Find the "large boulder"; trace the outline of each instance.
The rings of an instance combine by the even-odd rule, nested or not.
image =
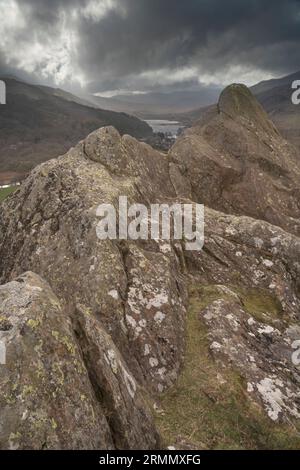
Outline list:
[[[0,341],[6,352],[1,365],[0,390],[1,409],[0,420],[0,449],[91,449],[104,448],[108,449],[121,448],[152,448],[157,446],[158,440],[152,418],[148,411],[139,388],[108,334],[86,313],[78,314],[75,325],[47,283],[38,276],[29,272],[9,283],[0,287]]]

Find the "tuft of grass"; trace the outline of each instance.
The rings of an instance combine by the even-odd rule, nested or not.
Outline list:
[[[280,301],[276,296],[266,289],[258,288],[245,288],[233,286],[232,289],[237,294],[238,294],[243,305],[245,310],[251,315],[258,321],[264,323],[272,324],[275,320],[279,320],[283,318],[283,309]]]
[[[274,425],[259,406],[249,399],[244,381],[237,371],[222,367],[214,360],[210,354],[206,327],[200,316],[201,311],[213,301],[219,298],[227,298],[229,294],[223,292],[216,286],[191,287],[186,333],[186,350],[184,366],[176,384],[161,397],[160,406],[163,411],[157,414],[157,423],[165,446],[176,445],[180,448],[189,447],[200,449],[279,449],[300,448],[300,435],[295,429],[285,425]],[[256,312],[263,308],[261,296],[248,295],[243,291],[243,297],[250,310]]]
[[[1,188],[0,191],[0,203],[8,196],[14,192],[17,188],[17,186],[11,186],[7,188]]]

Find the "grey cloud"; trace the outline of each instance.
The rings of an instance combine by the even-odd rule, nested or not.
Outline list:
[[[197,78],[206,75],[217,76],[216,81],[220,80],[220,72],[235,67],[247,70],[256,70],[277,75],[291,72],[298,69],[300,36],[300,2],[296,0],[162,0],[115,0],[116,8],[107,10],[106,15],[97,20],[82,14],[83,8],[90,4],[89,0],[82,1],[60,0],[19,0],[19,6],[27,16],[28,28],[19,32],[18,40],[30,43],[35,36],[45,43],[58,36],[57,26],[63,11],[65,15],[65,29],[72,32],[77,41],[76,51],[72,56],[72,64],[75,74],[81,71],[85,76],[92,91],[110,90],[115,88],[146,89],[173,89],[181,86],[196,87]],[[164,70],[172,76],[172,71],[187,68],[195,70],[195,75],[166,83],[161,79],[146,79],[145,73],[158,70]],[[36,78],[44,79],[43,69],[45,65],[38,62],[34,74]],[[5,66],[5,61],[0,57],[0,65]],[[51,81],[51,73],[46,80]],[[73,14],[77,11],[76,21]],[[17,70],[19,64],[13,64]]]

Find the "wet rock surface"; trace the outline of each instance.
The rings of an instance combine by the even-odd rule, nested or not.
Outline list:
[[[179,139],[168,157],[128,136],[121,137],[114,128],[103,128],[93,133],[63,156],[40,165],[29,176],[16,193],[0,206],[0,336],[7,344],[8,365],[0,365],[4,372],[1,379],[0,446],[4,448],[156,448],[162,445],[172,445],[177,422],[169,421],[169,409],[159,415],[160,399],[166,409],[173,405],[168,393],[175,393],[189,363],[196,372],[198,362],[188,354],[192,327],[194,340],[206,339],[197,354],[206,354],[216,375],[228,372],[227,380],[239,375],[244,403],[255,404],[271,426],[283,423],[294,436],[300,411],[298,368],[292,362],[292,343],[297,337],[300,307],[300,284],[299,193],[299,168],[293,148],[283,140],[246,89],[238,87],[226,89],[220,99],[219,110],[204,127],[192,129]],[[185,251],[185,240],[101,240],[97,238],[97,208],[101,203],[112,204],[119,211],[119,196],[127,196],[128,204],[181,203],[205,202],[205,245],[202,251]],[[189,428],[178,442],[191,448],[218,445],[207,439],[193,440]],[[209,384],[200,373],[194,385],[192,379],[183,395],[192,387],[195,401],[203,389],[210,395]],[[39,360],[47,374],[36,377],[32,364]],[[43,413],[40,433],[35,432],[33,417]],[[191,413],[190,426],[201,427],[201,417]],[[223,411],[224,433],[230,420],[227,404]],[[190,287],[197,286],[199,303],[194,305]],[[64,369],[64,382],[60,385],[61,373],[53,367],[58,362]],[[255,438],[249,440],[255,448],[268,445]],[[227,447],[237,445],[238,436],[226,442]],[[25,388],[38,389],[33,395],[23,393]],[[261,429],[261,434],[272,433],[272,428]],[[53,389],[58,389],[56,396],[45,394]],[[37,357],[36,350],[40,342],[44,345]],[[278,445],[285,446],[285,440],[277,439]],[[19,382],[15,393],[16,373]],[[178,410],[185,404],[178,401]],[[9,402],[21,396],[23,400]]]

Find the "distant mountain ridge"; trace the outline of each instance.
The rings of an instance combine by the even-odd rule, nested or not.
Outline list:
[[[208,106],[216,102],[222,89],[215,87],[203,87],[196,91],[187,90],[168,92],[151,92],[143,94],[138,94],[126,95],[122,94],[109,98],[93,95],[83,95],[83,98],[91,102],[97,106],[114,111],[126,112],[137,116],[143,119],[161,118],[168,114],[188,112],[196,107]]]

